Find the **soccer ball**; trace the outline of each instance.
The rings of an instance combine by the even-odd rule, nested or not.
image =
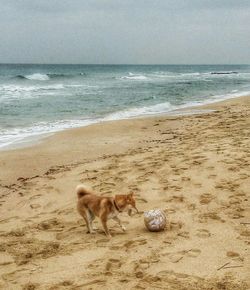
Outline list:
[[[158,209],[153,209],[155,210],[150,210],[144,213],[144,222],[146,227],[149,231],[156,232],[164,230],[164,229],[166,225],[166,218],[165,214],[162,210]]]

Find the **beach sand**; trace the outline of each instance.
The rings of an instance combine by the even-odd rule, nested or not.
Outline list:
[[[172,117],[164,116],[109,122],[61,132],[49,137],[30,147],[0,152],[0,289],[185,289],[249,289],[250,257],[249,259],[250,229],[249,196],[250,178],[249,164],[250,160],[250,97],[244,97],[202,107],[216,110],[206,114]],[[81,182],[91,187],[102,195],[110,195],[135,191],[139,213],[130,217],[125,213],[121,214],[121,219],[127,230],[124,234],[112,220],[109,223],[113,239],[107,240],[97,219],[95,223],[99,229],[95,235],[86,234],[86,227],[83,220],[76,211],[76,199],[75,188]],[[159,207],[165,211],[168,222],[166,230],[157,234],[146,231],[143,220],[143,211]]]

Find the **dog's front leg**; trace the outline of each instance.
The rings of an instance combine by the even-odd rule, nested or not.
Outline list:
[[[99,217],[101,218],[101,220],[105,233],[108,238],[111,238],[112,237],[107,226],[107,218],[108,217],[104,216]]]
[[[115,220],[119,225],[123,231],[124,233],[126,230],[126,228],[121,224],[121,220],[116,216],[112,218],[114,219],[112,220]]]

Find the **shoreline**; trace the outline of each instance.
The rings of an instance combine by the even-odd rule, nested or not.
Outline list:
[[[222,102],[229,101],[233,99],[242,98],[249,96],[249,92],[244,92],[240,93],[235,93],[231,95],[229,93],[227,98],[221,98],[217,100],[208,99],[202,103],[192,104],[193,103],[183,105],[178,108],[165,112],[158,112],[145,114],[134,116],[126,117],[118,119],[111,119],[107,116],[103,118],[93,119],[89,124],[83,125],[78,125],[71,127],[59,128],[54,131],[50,131],[42,133],[35,133],[25,137],[22,137],[19,141],[15,141],[8,144],[9,145],[4,145],[0,147],[0,152],[12,150],[19,149],[32,146],[43,141],[47,136],[51,136],[59,133],[65,131],[79,128],[88,127],[93,125],[100,124],[108,122],[113,122],[125,120],[139,119],[144,118],[142,119],[161,116],[172,116],[177,117],[175,116],[189,115],[210,112],[204,108],[207,106]],[[118,111],[113,114],[119,113]]]
[[[107,123],[111,123],[119,121],[126,121],[140,119],[155,118],[164,116],[167,117],[179,117],[193,115],[210,113],[214,111],[213,109],[202,109],[198,110],[197,107],[202,107],[207,105],[199,105],[195,106],[191,106],[163,113],[139,115],[135,117],[121,119],[113,120],[105,120],[97,121],[87,125],[83,126],[79,126],[68,128],[62,129],[57,131],[37,134],[32,135],[24,138],[17,142],[11,143],[7,145],[0,148],[0,153],[2,152],[16,150],[24,148],[29,148],[37,145],[43,142],[46,142],[46,138],[53,136],[62,132],[77,129],[88,127],[95,125],[99,125]],[[220,102],[222,101],[217,101]]]
[[[249,135],[250,123],[250,97],[241,97],[203,106],[204,109],[215,111],[203,114],[175,116],[158,116],[108,122],[59,132],[32,146],[0,152],[0,208],[1,212],[0,249],[0,289],[60,289],[64,287],[71,289],[109,289],[114,288],[141,289],[164,288],[167,284],[171,290],[192,289],[211,289],[244,290],[248,289],[249,263],[249,197],[250,177],[249,173],[250,159],[249,151],[250,141]],[[121,220],[128,230],[124,233],[120,232],[118,227],[110,220],[109,224],[113,237],[109,242],[105,237],[97,219],[94,224],[99,228],[94,236],[86,234],[86,226],[76,210],[76,197],[74,189],[78,183],[83,183],[91,187],[102,196],[134,191],[140,213],[131,217],[121,213]],[[168,226],[164,232],[152,233],[146,231],[143,222],[143,212],[155,208],[161,208],[167,216]]]
[[[17,168],[13,171],[16,172],[13,176],[16,179],[22,175],[18,169],[23,168],[23,164],[26,171],[30,172],[27,177],[41,173],[47,170],[52,166],[57,166],[57,156],[63,154],[69,157],[65,159],[70,163],[76,163],[80,160],[86,160],[90,158],[94,158],[98,151],[98,157],[102,149],[104,154],[108,154],[113,153],[113,149],[109,151],[108,145],[114,142],[118,144],[120,143],[120,138],[115,134],[122,134],[123,139],[130,139],[133,137],[126,134],[131,134],[131,129],[136,125],[137,130],[144,127],[148,123],[150,124],[156,120],[166,119],[171,120],[174,127],[178,126],[179,121],[185,118],[191,118],[197,114],[185,115],[180,115],[174,116],[162,114],[163,115],[144,117],[102,122],[87,126],[68,129],[50,134],[49,135],[26,146],[7,150],[0,150],[0,167],[4,164],[8,172],[5,174],[0,172],[0,180],[3,180],[10,175],[13,170],[12,164],[17,163]],[[219,108],[223,108],[224,105],[237,104],[249,99],[249,96],[243,96],[200,106],[201,109],[208,110],[212,110],[208,113],[203,114],[212,114]],[[80,144],[84,147],[88,148],[85,157],[79,156],[80,149],[78,148]],[[114,149],[119,153],[123,150],[129,148],[129,143],[125,142],[120,151],[118,147]],[[69,154],[70,149],[69,146],[74,146],[72,142],[77,142],[76,150]],[[30,168],[30,169],[22,163],[27,158]],[[111,139],[112,141],[106,140],[105,132],[110,132],[108,139]],[[43,160],[43,156],[49,157],[47,161]],[[81,140],[81,135],[85,137],[88,140]],[[190,107],[189,110],[195,110],[197,107]],[[20,159],[18,155],[24,155],[24,157]],[[90,148],[89,143],[96,148]],[[39,168],[35,165],[39,163]],[[56,157],[54,161],[52,160]]]
[[[241,92],[243,93],[236,93],[236,96],[231,96],[225,99],[213,100],[208,100],[201,104],[189,104],[183,105],[176,109],[167,112],[155,113],[151,113],[135,116],[125,118],[117,119],[112,120],[107,117],[94,120],[86,125],[81,125],[73,127],[60,129],[53,131],[41,133],[36,133],[32,135],[21,138],[19,141],[9,143],[9,144],[0,147],[0,152],[24,148],[26,147],[30,147],[37,144],[41,142],[48,137],[59,133],[65,131],[79,128],[88,127],[94,125],[101,124],[107,122],[113,122],[126,120],[139,119],[151,118],[163,116],[174,116],[172,117],[181,116],[205,113],[209,113],[209,109],[205,109],[207,105],[212,105],[217,103],[229,101],[233,99],[242,98],[249,96],[249,93]]]

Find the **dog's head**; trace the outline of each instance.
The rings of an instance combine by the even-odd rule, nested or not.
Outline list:
[[[128,209],[128,214],[131,215],[132,211],[132,209],[135,209],[137,213],[139,212],[136,206],[136,202],[134,197],[134,193],[133,192],[126,195],[116,195],[115,197],[115,201],[118,207],[121,211]]]

